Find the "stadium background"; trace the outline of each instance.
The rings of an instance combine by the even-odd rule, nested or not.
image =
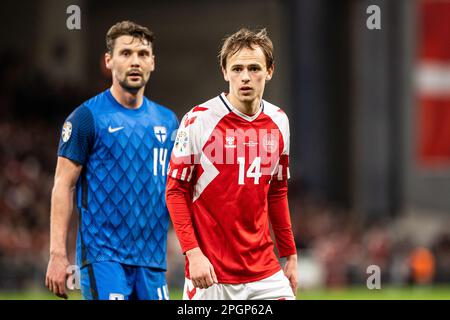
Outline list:
[[[156,34],[155,49],[157,68],[151,77],[146,94],[151,98],[175,110],[180,118],[191,107],[227,90],[216,59],[222,37],[244,26],[251,28],[266,27],[275,44],[276,72],[265,93],[265,98],[282,107],[291,119],[291,176],[289,198],[294,231],[299,252],[299,299],[405,299],[450,298],[450,41],[450,0],[402,0],[392,1],[326,0],[136,1],[43,0],[37,1],[2,1],[0,63],[0,299],[51,299],[44,286],[49,244],[49,204],[60,129],[65,117],[81,102],[110,86],[110,76],[102,64],[106,31],[116,21],[129,19],[150,27]],[[169,284],[173,299],[179,298],[183,277],[183,260],[173,231],[169,235]],[[74,4],[81,8],[81,31],[66,28],[67,7]],[[381,30],[369,30],[366,25],[368,6],[374,4],[381,8]],[[367,269],[372,264],[381,268],[381,290],[366,289]],[[76,222],[75,212],[69,239],[73,261]],[[76,290],[70,298],[81,298]]]

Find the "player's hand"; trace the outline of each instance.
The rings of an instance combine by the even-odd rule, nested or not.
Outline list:
[[[207,258],[198,247],[185,252],[189,260],[189,269],[191,280],[194,286],[203,289],[205,289],[211,286],[215,283],[218,283],[216,275],[213,266]]]
[[[289,282],[294,294],[294,297],[296,295],[298,282],[297,281],[297,255],[295,254],[287,257],[286,262],[284,269],[284,273],[287,278],[288,278]]]
[[[69,275],[68,271],[69,262],[66,256],[62,255],[51,255],[48,266],[47,271],[45,283],[47,288],[57,296],[61,298],[67,299],[68,297],[66,291],[66,280]]]

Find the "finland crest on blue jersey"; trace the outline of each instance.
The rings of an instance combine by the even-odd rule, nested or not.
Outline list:
[[[107,90],[84,103],[69,116],[63,126],[59,146],[58,155],[69,159],[83,165],[82,173],[77,184],[77,204],[79,212],[79,226],[77,242],[77,260],[79,265],[83,266],[93,262],[114,261],[124,264],[166,269],[166,246],[169,217],[165,202],[166,172],[173,144],[173,136],[178,127],[178,120],[172,111],[145,98],[140,108],[133,110],[122,107]]]

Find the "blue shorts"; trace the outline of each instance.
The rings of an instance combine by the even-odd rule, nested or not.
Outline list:
[[[80,273],[80,285],[83,298],[89,300],[169,300],[169,294],[165,275],[165,271],[145,267],[125,265],[117,262],[98,262],[90,264],[81,268]]]

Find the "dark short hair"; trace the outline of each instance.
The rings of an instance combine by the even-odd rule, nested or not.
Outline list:
[[[272,67],[274,63],[273,44],[271,40],[268,36],[265,28],[257,31],[252,31],[246,28],[241,28],[240,30],[224,39],[223,44],[221,50],[219,54],[219,61],[222,68],[226,69],[226,62],[228,57],[233,55],[237,52],[243,48],[255,49],[255,46],[259,46],[264,53],[266,60],[266,66],[268,69]]]
[[[146,27],[140,25],[134,22],[130,21],[121,21],[111,26],[106,35],[106,46],[109,53],[112,54],[114,49],[115,41],[118,37],[125,35],[131,36],[140,40],[141,41],[145,41],[152,45],[154,40],[154,36],[153,32]]]

